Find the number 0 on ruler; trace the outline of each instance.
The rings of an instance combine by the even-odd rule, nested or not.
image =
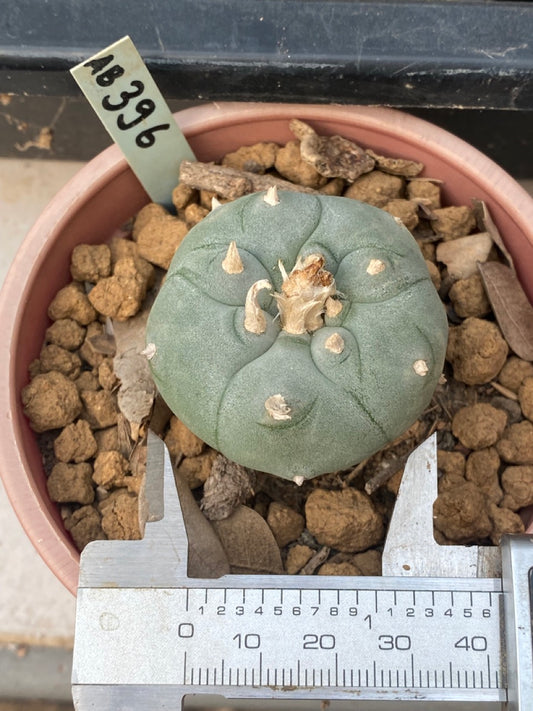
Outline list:
[[[175,121],[169,108],[129,36],[126,36],[90,58],[71,69],[71,73],[114,141],[118,144],[135,174],[153,201],[167,205],[171,205],[171,193],[179,178],[179,166],[182,160],[195,160],[193,152]]]

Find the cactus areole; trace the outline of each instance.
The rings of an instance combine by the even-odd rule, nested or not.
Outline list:
[[[238,464],[298,481],[351,466],[382,448],[411,425],[428,405],[442,370],[447,340],[447,322],[443,306],[432,283],[423,257],[411,233],[388,213],[349,198],[271,191],[256,193],[218,207],[191,230],[178,249],[148,318],[147,337],[154,379],[169,408],[199,437]]]

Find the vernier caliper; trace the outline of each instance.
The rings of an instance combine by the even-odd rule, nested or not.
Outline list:
[[[383,553],[383,577],[343,577],[268,575],[226,575],[217,579],[194,579],[187,576],[188,540],[170,459],[162,442],[150,434],[146,486],[146,519],[144,538],[138,541],[96,541],[86,547],[81,558],[72,680],[73,699],[77,710],[120,711],[179,709],[185,695],[215,694],[230,698],[262,699],[259,708],[266,708],[268,699],[308,700],[310,707],[318,709],[321,701],[369,710],[386,706],[409,709],[415,701],[425,702],[419,707],[496,708],[505,703],[510,710],[533,711],[532,577],[533,573],[533,536],[506,536],[499,548],[438,546],[433,539],[432,503],[437,495],[436,439],[434,435],[411,454],[405,469]]]

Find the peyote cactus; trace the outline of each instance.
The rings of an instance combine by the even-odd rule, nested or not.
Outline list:
[[[216,209],[191,230],[178,249],[149,316],[147,338],[155,382],[170,408],[195,434],[237,463],[302,483],[303,479],[349,467],[372,454],[408,428],[428,405],[442,370],[447,340],[447,319],[417,244],[407,229],[386,212],[349,198],[271,191],[246,196]]]

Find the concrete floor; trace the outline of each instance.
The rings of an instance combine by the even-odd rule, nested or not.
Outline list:
[[[69,682],[75,613],[75,599],[52,574],[27,538],[12,509],[0,480],[0,667],[5,673],[0,674],[0,698],[47,698],[68,702],[70,698]],[[11,262],[25,235],[50,199],[82,165],[81,163],[8,159],[0,159],[0,284],[2,284]],[[8,708],[0,704],[0,711]],[[25,705],[31,711],[33,705]]]
[[[26,537],[10,505],[0,481],[0,625],[0,643],[43,644],[72,646],[75,600],[49,570]],[[80,168],[81,164],[2,159],[0,163],[0,284],[2,283],[12,260],[23,238],[48,201],[69,178]]]
[[[75,600],[49,570],[29,542],[12,509],[0,481],[0,670],[0,711],[13,711],[24,708],[30,711],[65,711],[70,707],[70,663],[75,617]],[[64,183],[81,167],[82,163],[7,159],[0,159],[0,285],[21,241],[45,205]],[[27,701],[16,704],[1,699],[24,699],[39,698],[64,704],[60,706],[50,703],[39,706]],[[523,184],[533,195],[533,179]]]

